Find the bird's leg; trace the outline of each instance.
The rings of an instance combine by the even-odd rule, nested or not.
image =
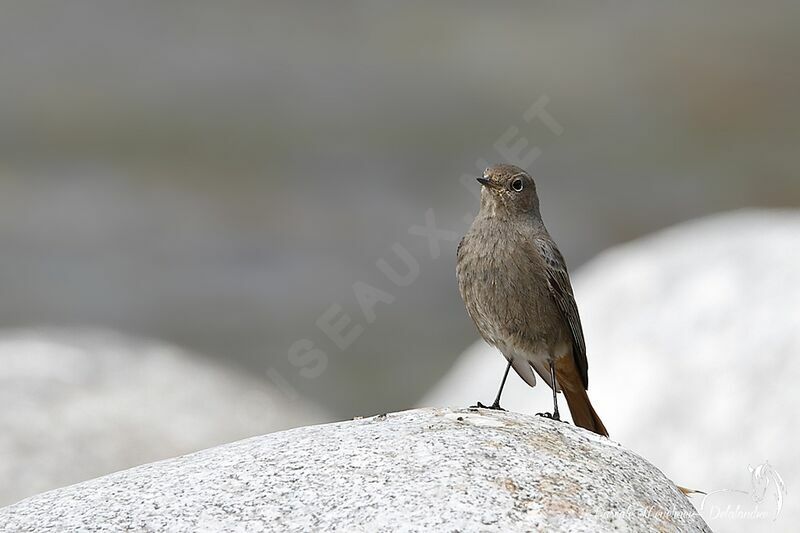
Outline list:
[[[557,393],[557,389],[555,371],[554,362],[550,362],[550,368],[552,391],[554,407],[553,413],[537,413],[537,416],[540,416],[558,421],[560,421],[560,417],[558,408]]]
[[[500,400],[512,362],[513,361],[509,360],[502,379],[501,383],[500,388],[494,401],[491,406],[486,406],[479,402],[473,407],[483,408],[495,410],[505,411],[500,405]]]

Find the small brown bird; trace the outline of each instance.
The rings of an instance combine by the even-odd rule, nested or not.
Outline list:
[[[536,384],[535,372],[553,389],[554,412],[539,414],[559,421],[557,391],[564,393],[575,424],[601,435],[608,436],[607,431],[591,404],[586,391],[588,387],[588,367],[582,327],[565,261],[542,221],[534,179],[523,170],[513,165],[497,165],[487,169],[479,181],[482,185],[480,210],[467,233],[459,244],[457,255],[457,273],[460,292],[470,316],[484,340],[499,349],[508,361],[497,397],[489,408],[500,409],[500,398],[511,366],[531,388]]]

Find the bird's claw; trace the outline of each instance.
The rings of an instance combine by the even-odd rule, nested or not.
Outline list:
[[[561,421],[560,416],[558,413],[554,413],[543,412],[539,413],[536,413],[536,416],[538,416],[549,419],[557,421]]]
[[[500,403],[494,403],[490,406],[486,406],[480,402],[477,402],[477,404],[473,406],[469,406],[472,408],[480,408],[485,409],[503,411],[507,411],[498,404]]]

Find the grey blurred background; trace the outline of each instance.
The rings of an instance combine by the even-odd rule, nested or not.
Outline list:
[[[607,247],[688,218],[744,206],[797,206],[800,202],[799,168],[800,10],[796,2],[481,3],[451,2],[222,3],[196,0],[189,2],[2,2],[0,15],[0,327],[99,327],[167,341],[235,367],[326,407],[337,419],[413,406],[477,336],[461,305],[454,278],[454,242],[442,242],[442,256],[432,259],[426,239],[408,232],[432,209],[439,228],[462,233],[478,202],[459,177],[477,171],[475,160],[502,161],[494,143],[512,127],[542,152],[529,169],[538,180],[544,216],[573,269]],[[365,327],[361,337],[341,351],[314,323],[334,303]],[[400,267],[390,247],[399,242],[419,261],[420,275],[409,287],[397,288],[375,266],[381,257]],[[304,376],[286,354],[297,339],[308,339],[327,354],[327,367],[316,377]],[[366,322],[352,291],[358,281],[390,292],[395,301],[376,305],[374,323]],[[522,113],[543,96],[564,133],[556,135],[540,121],[525,122]]]

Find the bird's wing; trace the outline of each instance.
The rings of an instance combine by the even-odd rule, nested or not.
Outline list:
[[[583,331],[569,276],[564,258],[552,240],[537,238],[535,243],[545,264],[550,292],[563,318],[567,323],[571,332],[573,348],[573,356],[584,387],[588,390],[588,365]]]

